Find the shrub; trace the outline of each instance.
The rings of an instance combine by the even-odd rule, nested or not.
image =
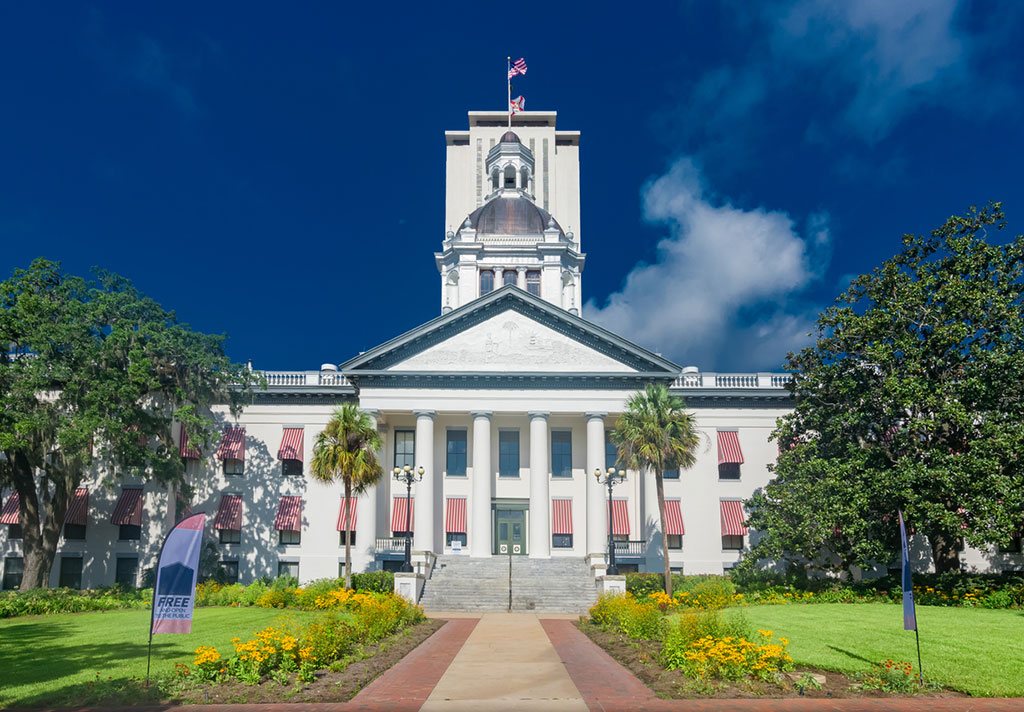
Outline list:
[[[607,629],[617,630],[632,638],[645,639],[657,639],[661,638],[664,616],[656,604],[646,601],[639,601],[631,594],[622,595],[608,594],[600,597],[598,601],[589,611],[592,622]]]
[[[640,573],[630,573],[626,574],[626,586],[627,592],[632,594],[638,598],[646,597],[655,592],[664,591],[664,576],[659,573],[644,572]]]
[[[128,590],[116,587],[87,590],[75,590],[66,588],[0,592],[0,618],[7,618],[25,615],[36,615],[139,608],[148,608],[152,599],[152,589]]]
[[[688,676],[700,679],[739,680],[750,676],[770,682],[781,672],[792,669],[793,662],[787,651],[788,640],[784,638],[774,639],[772,631],[759,630],[754,637],[746,634],[744,622],[724,619],[716,610],[686,614],[678,625],[672,626],[667,630],[662,646],[661,661],[667,669],[682,669]]]
[[[693,606],[710,610],[719,610],[735,602],[736,591],[735,586],[727,577],[709,577],[709,578],[696,582],[688,592]]]
[[[352,575],[352,588],[357,591],[381,593],[392,593],[394,590],[394,576],[392,572],[388,571],[372,571],[374,572],[356,573]]]

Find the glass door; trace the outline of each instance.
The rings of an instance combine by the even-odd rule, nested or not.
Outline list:
[[[495,509],[495,534],[494,538],[495,546],[493,553],[505,555],[526,555],[525,509]]]

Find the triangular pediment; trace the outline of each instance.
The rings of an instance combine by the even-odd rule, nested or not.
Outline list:
[[[506,286],[365,353],[342,365],[344,373],[357,377],[361,374],[442,374],[461,375],[484,374],[587,374],[673,376],[679,373],[678,366],[636,345],[513,286]]]

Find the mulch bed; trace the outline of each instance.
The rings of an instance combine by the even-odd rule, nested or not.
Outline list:
[[[658,641],[636,640],[618,632],[608,631],[581,620],[576,626],[614,659],[630,671],[659,697],[665,699],[687,699],[786,698],[805,697],[814,698],[890,697],[895,695],[875,690],[860,690],[855,688],[856,681],[848,676],[837,672],[806,668],[796,668],[797,673],[814,673],[825,676],[826,681],[821,690],[808,690],[803,696],[797,691],[788,677],[780,685],[754,680],[736,682],[726,681],[699,681],[688,677],[678,670],[667,670],[658,663],[661,645]],[[941,690],[918,694],[913,697],[967,697],[955,691]]]
[[[177,704],[254,703],[347,702],[372,681],[393,666],[445,624],[445,620],[429,619],[364,649],[342,669],[320,671],[313,683],[296,683],[293,678],[287,686],[268,679],[259,685],[247,685],[237,681],[230,681],[182,691],[168,701]]]

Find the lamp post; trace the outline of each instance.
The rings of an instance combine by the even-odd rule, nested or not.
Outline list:
[[[612,467],[603,472],[600,468],[595,468],[594,473],[595,478],[598,484],[608,487],[608,536],[609,564],[607,568],[607,574],[612,575],[618,574],[615,556],[615,549],[613,535],[613,502],[612,495],[614,486],[625,481],[626,471]]]
[[[413,572],[411,561],[411,532],[412,528],[411,515],[411,488],[413,483],[421,481],[425,471],[422,466],[415,469],[408,465],[402,467],[395,467],[393,473],[395,480],[405,483],[407,488],[406,506],[404,560],[401,571],[405,573]]]

